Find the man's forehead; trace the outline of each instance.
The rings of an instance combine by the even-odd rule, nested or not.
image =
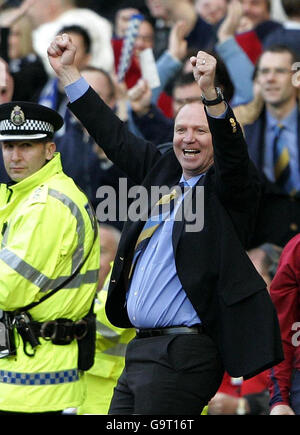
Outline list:
[[[202,90],[200,89],[198,84],[194,81],[194,82],[183,84],[174,88],[174,92],[173,93],[175,98],[178,96],[182,97],[197,96],[201,96],[202,92]]]
[[[190,103],[189,103],[180,108],[177,115],[175,119],[175,125],[183,120],[186,121],[196,118],[199,119],[199,124],[205,122],[205,124],[207,124],[207,120],[204,108],[202,101],[195,101]]]
[[[273,61],[277,60],[283,63],[283,62],[287,60],[290,61],[292,58],[292,54],[288,51],[267,51],[267,50],[261,55],[259,63],[267,62],[270,63],[275,62]]]

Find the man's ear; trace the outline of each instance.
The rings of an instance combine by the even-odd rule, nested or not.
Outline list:
[[[46,158],[47,160],[51,160],[52,159],[54,154],[56,150],[56,144],[53,142],[47,142],[46,145]]]

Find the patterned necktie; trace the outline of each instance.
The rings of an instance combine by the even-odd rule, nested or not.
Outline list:
[[[185,186],[184,183],[179,183],[179,186],[171,191],[171,193],[165,195],[158,201],[156,203],[152,209],[150,216],[146,222],[141,233],[140,234],[135,246],[135,249],[130,272],[129,277],[131,277],[132,273],[138,257],[141,253],[147,246],[150,239],[154,233],[163,222],[169,218],[174,209],[175,205],[177,201],[181,195]]]
[[[294,190],[291,177],[290,156],[289,151],[283,140],[282,133],[285,127],[281,124],[277,124],[275,128],[275,133],[273,145],[273,153],[274,175],[276,184],[282,188],[291,195],[295,193],[295,188]]]

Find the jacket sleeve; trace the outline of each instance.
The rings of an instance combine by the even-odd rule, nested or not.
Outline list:
[[[296,351],[298,343],[295,342],[297,336],[294,328],[299,320],[299,293],[300,271],[300,237],[296,236],[284,248],[276,274],[272,282],[270,290],[271,297],[276,309],[280,325],[283,346],[285,359],[279,364],[273,367],[270,371],[269,392],[270,390],[270,404],[271,408],[280,403],[290,405],[289,398],[293,365],[297,356]]]
[[[230,215],[236,230],[245,247],[250,243],[251,235],[254,230],[261,190],[261,185],[257,171],[249,157],[247,145],[240,126],[237,121],[230,107],[228,107],[225,118],[219,119],[208,116],[208,121],[213,140],[214,154],[215,181],[216,191],[219,198]]]
[[[113,162],[131,178],[136,183],[141,184],[150,169],[160,157],[161,155],[153,144],[135,136],[129,132],[125,125],[101,99],[91,87],[81,98],[68,105],[71,110],[80,121],[97,143],[105,152],[108,158]]]

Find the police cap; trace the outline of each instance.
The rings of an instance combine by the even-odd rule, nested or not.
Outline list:
[[[61,128],[64,122],[62,117],[55,111],[45,106],[30,102],[18,101],[13,101],[11,102],[0,105],[0,141],[19,140],[25,139],[30,140],[41,139],[47,137],[52,138],[54,133]]]

